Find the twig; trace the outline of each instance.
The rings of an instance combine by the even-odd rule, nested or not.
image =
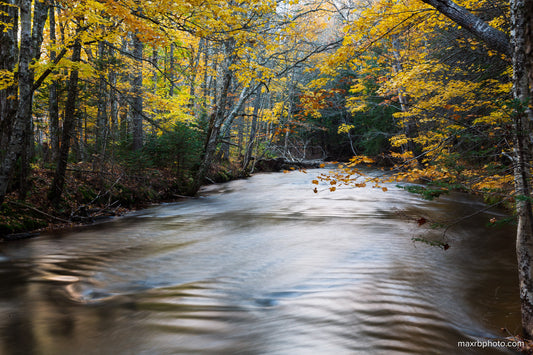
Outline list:
[[[509,199],[515,197],[512,195],[510,195],[497,202],[477,211],[469,215],[463,217],[459,219],[448,225],[444,231],[443,232],[443,236],[445,239],[447,231],[451,228],[451,227],[456,225],[463,221],[481,213],[482,213],[500,204]]]

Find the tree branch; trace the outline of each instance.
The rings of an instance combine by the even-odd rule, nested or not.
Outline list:
[[[501,53],[511,58],[512,54],[510,38],[503,32],[491,26],[481,19],[466,9],[449,0],[423,0],[421,1],[435,8],[436,10],[452,20],[452,21],[461,26],[484,42],[488,47]]]

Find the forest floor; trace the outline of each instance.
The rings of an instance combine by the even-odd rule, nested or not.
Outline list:
[[[105,169],[95,169],[89,164],[69,165],[61,204],[55,207],[49,203],[48,196],[54,173],[51,169],[40,168],[34,169],[29,181],[29,188],[24,200],[14,193],[8,194],[0,208],[0,241],[24,239],[35,236],[40,233],[86,225],[101,220],[164,202],[175,202],[192,196],[186,185],[193,177],[183,175],[178,176],[172,171],[161,169],[145,169],[132,172],[116,167],[105,167]],[[246,177],[238,167],[231,164],[216,165],[209,174],[207,182],[216,183]],[[260,162],[257,171],[279,171],[285,169],[317,167],[318,163],[296,164],[289,167],[282,159],[271,159]]]
[[[23,200],[15,193],[8,194],[0,208],[0,240],[13,240],[31,237],[39,233],[83,225],[114,216],[118,216],[130,211],[140,209],[157,203],[177,201],[189,197],[186,184],[192,177],[178,176],[171,171],[160,169],[145,169],[133,173],[116,167],[96,170],[88,164],[78,164],[68,168],[61,204],[53,207],[47,199],[54,172],[49,169],[34,169],[29,181],[29,189],[26,196]],[[232,173],[235,169],[230,166],[218,166],[210,179],[214,182],[225,181],[243,176]]]

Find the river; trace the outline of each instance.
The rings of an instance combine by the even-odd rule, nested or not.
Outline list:
[[[508,335],[500,330],[506,327],[512,335],[521,332],[513,227],[487,227],[489,219],[506,217],[499,211],[484,212],[456,225],[448,231],[448,250],[413,242],[411,238],[439,232],[418,225],[416,218],[453,221],[484,207],[480,201],[462,194],[451,194],[430,202],[389,184],[387,192],[371,188],[340,188],[334,193],[321,186],[315,195],[311,182],[320,170],[304,172],[258,174],[250,178],[206,187],[199,198],[154,207],[90,227],[42,235],[34,239],[0,244],[0,354],[84,354],[484,354],[509,354],[512,350],[496,347],[476,348],[457,347],[460,341],[498,340]]]

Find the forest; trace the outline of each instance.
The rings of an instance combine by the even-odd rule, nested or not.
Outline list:
[[[391,171],[385,178],[425,183],[416,191],[431,199],[453,189],[479,195],[490,205],[501,205],[515,212],[524,334],[533,336],[533,214],[531,204],[531,92],[533,77],[533,2],[524,0],[457,0],[231,0],[174,0],[1,0],[0,9],[0,234],[5,235],[92,220],[159,202],[194,196],[203,184],[248,176],[267,162],[280,158],[288,169],[301,167],[308,161],[345,161],[339,172],[326,175],[314,184],[361,186],[371,183],[380,188],[381,181],[361,181],[359,167],[368,164]]]

